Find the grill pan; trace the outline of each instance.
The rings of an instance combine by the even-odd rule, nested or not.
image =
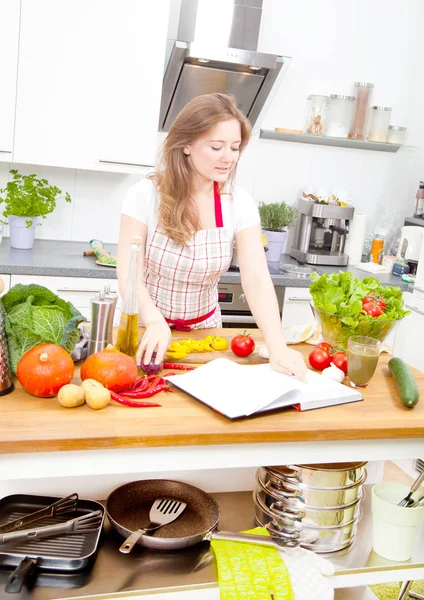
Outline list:
[[[100,527],[95,532],[57,536],[49,538],[4,544],[0,549],[0,567],[17,567],[10,576],[6,585],[6,591],[12,593],[19,593],[26,580],[33,577],[36,568],[53,572],[68,573],[83,570],[94,558],[96,553],[104,519],[104,508],[99,502],[79,499],[76,510],[72,513],[72,517],[81,516],[96,510],[101,510],[103,517]],[[10,521],[46,507],[59,499],[55,497],[32,495],[17,494],[5,497],[0,500],[0,526]],[[49,517],[39,522],[39,525],[50,525],[66,522],[70,517],[68,513],[53,517]],[[32,525],[28,525],[25,529],[30,529]]]

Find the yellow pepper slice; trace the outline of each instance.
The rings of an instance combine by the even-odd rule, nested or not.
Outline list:
[[[219,336],[213,336],[211,342],[210,340],[210,345],[214,350],[219,351],[224,351],[228,349],[228,342],[226,339]]]

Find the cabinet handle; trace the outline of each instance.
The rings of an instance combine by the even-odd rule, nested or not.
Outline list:
[[[411,310],[411,311],[421,315],[424,315],[424,310],[422,310],[414,306],[413,306],[406,304],[405,303],[405,308]]]
[[[291,301],[309,302],[311,301],[311,298],[293,297],[289,297],[288,300]]]
[[[10,150],[11,151],[7,150],[0,150],[0,153],[6,153],[10,154],[13,152]]]
[[[146,167],[152,168],[156,165],[148,164],[134,163],[118,161],[99,159],[99,160],[100,163],[114,164],[123,165],[133,166]]]
[[[424,293],[424,288],[418,286],[412,285],[411,284],[408,288],[408,291],[417,291],[421,293]]]
[[[83,293],[98,293],[102,290],[98,289],[85,289],[71,288],[65,287],[63,288],[59,288],[58,287],[57,292],[64,292]],[[110,293],[116,293],[115,290],[110,290],[109,294]]]

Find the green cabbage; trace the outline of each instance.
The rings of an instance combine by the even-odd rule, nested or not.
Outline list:
[[[17,364],[22,355],[33,347],[41,343],[54,343],[62,347],[71,353],[80,337],[80,331],[77,326],[86,319],[70,302],[66,302],[47,288],[34,284],[27,285],[17,284],[10,289],[2,298],[2,303],[5,310],[5,330],[7,335],[12,371],[16,373]]]

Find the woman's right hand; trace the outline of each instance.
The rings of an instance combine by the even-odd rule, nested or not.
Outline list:
[[[150,363],[153,353],[156,352],[155,364],[160,364],[171,342],[171,331],[165,319],[161,318],[156,321],[151,322],[146,328],[137,352],[136,359],[137,365]]]

